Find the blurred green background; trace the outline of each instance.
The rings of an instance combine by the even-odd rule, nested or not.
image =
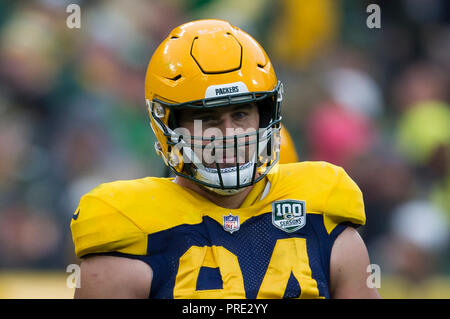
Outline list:
[[[69,223],[80,197],[100,183],[149,176],[167,176],[167,171],[153,149],[154,140],[147,117],[144,99],[144,78],[147,64],[154,50],[174,27],[194,19],[209,18],[225,19],[251,34],[264,46],[285,86],[283,121],[294,140],[301,160],[324,160],[344,167],[363,190],[368,224],[361,230],[373,263],[381,266],[381,296],[388,298],[450,298],[450,263],[449,240],[450,202],[450,118],[449,95],[450,53],[450,2],[443,0],[360,1],[356,0],[254,0],[250,1],[226,0],[104,0],[88,1],[40,0],[36,1],[0,1],[0,298],[71,298],[74,291],[66,287],[66,265],[79,262],[74,255]],[[72,2],[81,7],[81,29],[68,29],[66,8]],[[368,29],[366,8],[372,2],[381,7],[381,29]]]

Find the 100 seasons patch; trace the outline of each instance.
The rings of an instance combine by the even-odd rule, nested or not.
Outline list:
[[[305,201],[293,200],[287,199],[289,200],[284,200],[276,201],[272,203],[272,222],[274,226],[284,231],[289,233],[294,232],[300,229],[305,226],[306,222],[306,205]]]

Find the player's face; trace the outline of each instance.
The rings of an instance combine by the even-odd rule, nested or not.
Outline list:
[[[178,119],[179,125],[189,130],[191,136],[198,136],[201,134],[203,141],[193,139],[194,150],[198,158],[202,159],[203,166],[214,167],[217,162],[220,168],[235,166],[237,163],[242,164],[248,162],[255,151],[256,147],[256,135],[244,136],[234,139],[232,136],[253,133],[259,128],[259,114],[258,107],[253,103],[248,104],[239,105],[207,109],[187,109],[179,112]],[[239,147],[234,147],[236,140]],[[230,137],[225,140],[221,139],[225,137]],[[215,138],[212,143],[210,138]]]

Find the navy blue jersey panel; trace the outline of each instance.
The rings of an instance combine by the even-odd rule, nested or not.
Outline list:
[[[199,273],[197,280],[196,290],[206,290],[219,289],[223,289],[223,282],[219,267],[215,268],[207,267],[201,267]]]
[[[329,271],[330,243],[330,237],[328,234],[323,222],[323,216],[319,214],[309,214],[307,224],[309,225],[308,232],[310,240],[307,240],[307,244],[308,256],[313,278],[316,280],[318,287],[320,296],[327,298],[329,298]]]
[[[295,277],[292,272],[291,272],[283,298],[287,299],[288,298],[297,298],[300,296],[301,292],[301,288],[299,284],[297,279]]]

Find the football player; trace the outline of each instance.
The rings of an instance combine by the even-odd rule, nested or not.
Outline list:
[[[153,54],[148,67],[145,82],[145,94],[151,126],[157,138],[155,148],[176,178],[146,178],[102,184],[82,197],[71,224],[76,255],[81,258],[81,286],[75,293],[76,298],[379,298],[377,290],[367,283],[369,258],[365,245],[355,228],[366,223],[361,191],[342,168],[323,162],[302,162],[279,165],[281,114],[283,86],[277,79],[271,62],[263,49],[249,34],[223,20],[200,20],[187,23],[174,29]]]

